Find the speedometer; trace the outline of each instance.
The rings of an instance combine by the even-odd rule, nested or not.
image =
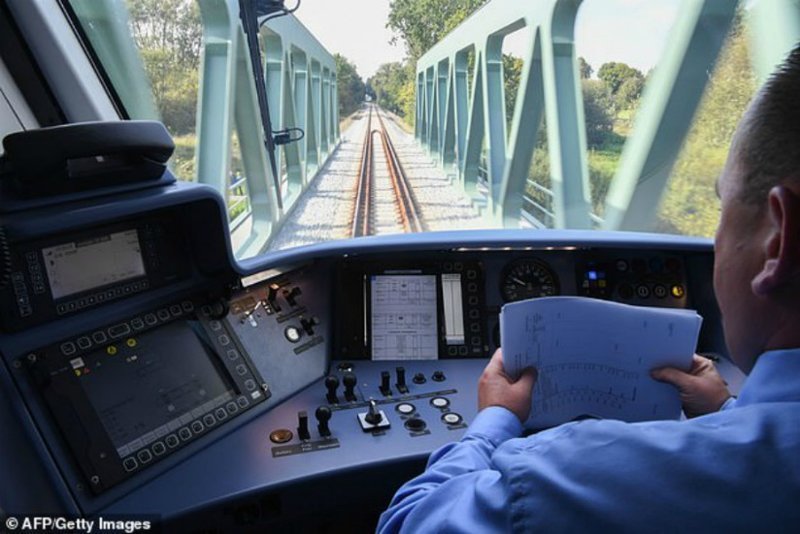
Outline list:
[[[501,282],[501,291],[504,300],[508,302],[555,295],[559,294],[558,278],[546,263],[535,259],[520,259],[509,264],[504,271]]]

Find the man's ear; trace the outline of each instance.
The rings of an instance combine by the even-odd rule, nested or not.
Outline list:
[[[767,218],[768,230],[763,246],[764,250],[764,260],[761,271],[755,276],[751,283],[753,292],[757,295],[763,296],[779,288],[792,281],[800,272],[800,196],[786,186],[778,185],[770,190],[768,196]]]

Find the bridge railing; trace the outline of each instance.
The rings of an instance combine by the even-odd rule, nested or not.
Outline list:
[[[263,132],[247,42],[240,21],[238,0],[199,0],[203,25],[203,45],[198,111],[196,163],[198,181],[213,186],[227,199],[233,199],[235,205],[228,206],[232,221],[234,251],[238,257],[250,257],[264,250],[301,194],[339,143],[339,126],[336,69],[333,57],[293,15],[273,19],[259,26],[266,90],[273,132]],[[300,141],[277,147],[275,153],[277,177],[273,176],[263,136],[289,128],[300,128],[305,134]],[[243,173],[236,185],[245,196],[230,194],[233,133],[237,136]]]
[[[592,212],[583,103],[574,39],[575,19],[583,0],[491,0],[420,58],[417,64],[416,137],[445,170],[456,169],[457,182],[493,224],[517,228],[522,220],[533,227],[629,229],[643,229],[650,225],[715,64],[740,3],[736,1],[683,0],[661,60],[644,91],[634,125],[606,197],[603,219]],[[800,38],[800,7],[790,0],[757,0],[746,3],[752,21],[750,30],[756,43],[754,64],[762,79]],[[506,120],[502,50],[505,37],[526,27],[527,31],[519,88],[511,122]],[[528,180],[538,131],[545,118],[550,167],[550,187]]]

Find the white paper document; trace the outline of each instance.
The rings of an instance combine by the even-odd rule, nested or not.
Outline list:
[[[525,426],[534,429],[547,428],[585,416],[635,421],[679,418],[681,409],[678,392],[673,386],[655,381],[649,375],[650,370],[667,365],[689,370],[703,319],[693,310],[634,306],[582,297],[547,297],[506,304],[501,310],[500,323],[504,366],[508,374],[515,377],[526,367],[535,367],[538,371],[538,379],[534,388],[531,415]]]

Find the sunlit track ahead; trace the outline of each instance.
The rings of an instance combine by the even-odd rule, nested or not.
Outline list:
[[[352,236],[356,237],[382,233],[379,227],[395,222],[398,228],[405,233],[420,232],[425,230],[412,189],[387,130],[379,110],[375,108],[375,114],[378,119],[379,129],[372,129],[372,114],[374,106],[370,104],[368,120],[356,189],[356,200],[353,213]],[[375,164],[373,139],[376,134],[380,135],[390,187],[379,187]],[[385,198],[388,193],[391,198],[390,202]],[[391,216],[386,215],[391,211]]]

